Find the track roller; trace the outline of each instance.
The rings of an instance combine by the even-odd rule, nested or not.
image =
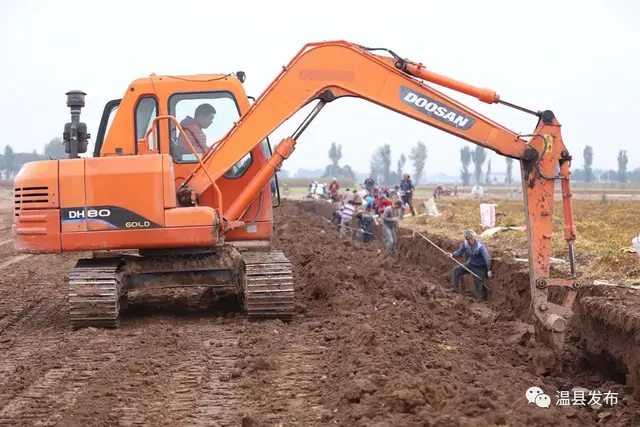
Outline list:
[[[119,315],[120,307],[119,300],[121,287],[116,275],[119,263],[119,259],[80,259],[70,273],[69,278],[69,294],[70,318],[73,328],[77,329],[85,327],[108,328],[119,328]]]
[[[293,276],[290,262],[282,252],[276,251],[267,252],[250,251],[241,253],[245,264],[246,272],[243,291],[244,309],[249,319],[254,320],[275,318],[285,321],[291,321],[294,313],[294,289]]]

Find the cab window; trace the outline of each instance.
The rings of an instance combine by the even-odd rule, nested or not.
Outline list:
[[[105,138],[109,131],[112,123],[115,118],[121,99],[116,99],[110,101],[105,105],[99,126],[93,149],[93,157],[100,157],[100,154]]]
[[[174,116],[178,120],[186,135],[181,135],[173,122],[169,122],[171,139],[170,150],[175,163],[197,163],[196,155],[202,156],[206,150],[220,140],[240,118],[240,113],[234,97],[230,92],[220,91],[216,92],[173,94],[169,100],[169,114]],[[247,153],[244,157],[237,162],[224,176],[228,178],[237,178],[242,176],[252,164],[253,159],[251,153]]]
[[[272,155],[272,148],[268,139],[269,138],[265,138],[262,142],[261,145],[264,157],[267,159]]]
[[[137,152],[137,141],[144,138],[145,134],[150,127],[153,120],[157,117],[158,107],[156,99],[151,96],[147,96],[140,98],[135,109],[135,116],[136,138],[135,142],[136,150]],[[150,134],[147,141],[149,150],[154,150],[154,141],[152,140],[153,134]],[[156,138],[158,133],[158,127],[156,127]]]
[[[109,136],[108,135],[108,132],[115,117],[118,109],[118,107],[117,105],[111,109],[109,113],[105,130],[105,135]]]

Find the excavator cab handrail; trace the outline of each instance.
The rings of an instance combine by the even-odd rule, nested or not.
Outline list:
[[[154,137],[154,147],[157,148],[156,143],[157,139],[155,138],[156,134],[156,124],[161,120],[168,120],[173,122],[178,130],[179,134],[183,135],[185,140],[198,162],[209,179],[216,194],[217,204],[217,209],[222,217],[223,211],[223,207],[222,194],[219,188],[209,173],[209,171],[205,168],[201,158],[198,156],[197,152],[189,139],[187,134],[182,127],[178,120],[173,115],[163,115],[155,117],[146,132],[143,139],[138,140],[138,145],[142,142],[146,143],[148,141],[149,135],[153,133]]]

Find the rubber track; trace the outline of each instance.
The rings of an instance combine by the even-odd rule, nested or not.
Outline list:
[[[291,321],[294,313],[294,284],[291,263],[281,251],[264,252],[250,251],[242,253],[246,269],[246,277],[244,289],[244,308],[248,318],[252,320],[267,319],[279,319],[285,321]]]
[[[80,259],[70,273],[69,278],[69,293],[70,319],[74,330],[85,327],[108,328],[118,328],[120,319],[119,312],[119,293],[120,285],[115,277],[119,262],[117,259]]]

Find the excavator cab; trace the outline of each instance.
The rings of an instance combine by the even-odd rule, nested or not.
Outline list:
[[[176,190],[198,163],[197,153],[201,158],[204,152],[196,143],[202,141],[207,147],[213,145],[224,137],[251,105],[239,77],[231,75],[207,75],[172,77],[153,75],[147,78],[139,79],[131,84],[123,99],[111,101],[105,107],[94,149],[94,157],[141,154],[166,153],[171,156],[175,174],[174,181]],[[269,141],[266,137],[259,146],[247,153],[220,178],[217,183],[222,194],[223,205],[230,204],[238,188],[242,188],[272,153]],[[199,106],[210,107],[214,111],[210,120],[199,132],[198,117],[194,117]],[[177,127],[179,123],[186,124],[185,129],[198,152],[193,152],[185,142]],[[213,205],[216,201],[214,192],[200,196],[200,204]],[[255,236],[248,236],[236,231],[227,239],[253,240]],[[262,204],[274,206],[269,190],[262,195]],[[256,222],[272,221],[267,211],[260,212]],[[147,143],[141,146],[140,142],[151,128],[155,128],[146,138]],[[176,120],[162,119],[156,120],[159,116],[173,116]],[[238,76],[244,81],[244,72],[237,72]],[[257,214],[255,207],[248,214]],[[136,136],[126,138],[121,137],[127,134]],[[260,239],[270,236],[261,234]]]

